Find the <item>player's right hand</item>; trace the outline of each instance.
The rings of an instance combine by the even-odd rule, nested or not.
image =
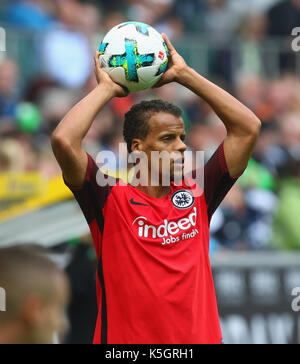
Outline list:
[[[114,82],[108,74],[102,67],[99,58],[100,53],[96,52],[94,56],[95,70],[95,74],[98,84],[105,85],[112,93],[112,97],[124,97],[128,96],[129,92],[126,88]]]
[[[163,33],[162,36],[168,48],[169,54],[169,60],[168,67],[166,71],[161,78],[153,88],[157,88],[169,83],[174,82],[179,82],[180,84],[180,78],[184,72],[188,67],[183,57],[178,53],[166,34]]]

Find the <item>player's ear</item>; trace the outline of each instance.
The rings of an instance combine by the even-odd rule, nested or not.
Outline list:
[[[132,153],[130,154],[129,161],[132,163],[136,165],[137,161],[140,161],[147,157],[146,154],[143,149],[143,144],[141,140],[139,139],[134,139],[133,138],[131,147]]]
[[[21,310],[20,314],[22,317],[23,322],[29,327],[34,328],[39,327],[42,325],[43,321],[43,310],[45,305],[42,301],[42,297],[40,295],[36,294],[31,294],[25,299],[21,308]]]
[[[142,144],[140,139],[133,139],[132,142],[131,148],[132,152],[136,152],[144,150],[142,148]]]

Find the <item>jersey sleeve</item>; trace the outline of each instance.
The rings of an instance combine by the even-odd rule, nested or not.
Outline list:
[[[96,220],[101,232],[103,228],[104,222],[103,209],[105,205],[106,201],[110,194],[113,187],[117,181],[116,179],[103,174],[91,156],[88,154],[88,164],[87,168],[84,182],[82,186],[71,186],[64,182],[67,186],[73,193],[86,219],[88,224],[90,225],[92,221]],[[97,179],[99,182],[99,177],[102,177],[107,180],[107,184],[103,187],[98,184]]]
[[[204,168],[204,190],[205,198],[207,205],[207,210],[209,221],[210,221],[214,213],[225,197],[233,186],[237,180],[241,175],[234,178],[230,176],[227,165],[225,157],[224,148],[224,143],[222,143],[212,157],[207,163]]]

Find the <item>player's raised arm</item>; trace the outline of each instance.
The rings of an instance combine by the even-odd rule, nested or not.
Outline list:
[[[98,83],[98,86],[82,100],[73,107],[57,127],[52,136],[51,141],[53,150],[56,158],[63,172],[64,178],[69,185],[75,186],[79,186],[83,183],[87,167],[88,160],[86,152],[82,149],[82,142],[97,115],[106,104],[114,97],[122,97],[128,95],[121,86],[113,82],[106,72],[101,68],[97,52],[94,57],[95,65],[95,72]]]
[[[254,113],[227,92],[198,74],[196,71],[187,66],[183,59],[177,52],[167,37],[163,35],[168,47],[171,58],[169,68],[164,75],[157,86],[175,81],[188,88],[207,102],[224,123],[227,130],[227,137],[224,143],[224,150],[227,164],[230,175],[234,177],[243,172],[247,165],[255,146],[260,131],[261,123]]]

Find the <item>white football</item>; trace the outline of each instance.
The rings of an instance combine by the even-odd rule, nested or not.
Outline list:
[[[110,30],[104,38],[99,48],[101,65],[115,82],[125,87],[131,92],[140,91],[150,88],[156,84],[166,70],[168,65],[168,48],[162,36],[152,27],[144,23],[138,22],[127,22],[119,25]]]

